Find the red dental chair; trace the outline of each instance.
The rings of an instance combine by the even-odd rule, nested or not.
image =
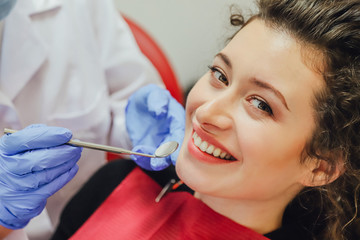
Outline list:
[[[162,50],[159,46],[149,34],[137,24],[131,20],[127,17],[123,16],[125,20],[129,26],[141,51],[151,62],[157,70],[162,79],[164,84],[171,94],[179,103],[183,104],[184,102],[183,96],[183,92],[170,63],[166,56]]]

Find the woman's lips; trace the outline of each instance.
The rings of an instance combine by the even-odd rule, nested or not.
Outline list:
[[[206,141],[208,144],[212,145],[216,148],[219,148],[220,150],[228,153],[229,152],[226,148],[226,147],[222,145],[222,144],[218,142],[214,139],[209,136],[206,132],[206,131],[201,128],[200,126],[195,123],[193,123],[193,135],[194,133],[194,132],[200,137],[202,141]]]
[[[205,141],[194,131],[192,136],[195,146],[197,146],[200,150],[216,157],[219,158],[230,160],[232,156],[227,152],[211,144],[206,141]]]
[[[198,135],[195,131],[194,131],[188,142],[188,149],[191,154],[197,159],[204,162],[208,163],[217,164],[231,163],[235,161],[235,160],[231,155],[217,147],[212,145],[213,148],[210,147],[211,144],[207,143],[207,141],[203,141]],[[206,147],[206,143],[207,145],[207,149],[205,150],[204,143]],[[200,145],[200,148],[197,146],[196,145]],[[195,145],[195,140],[197,142]]]

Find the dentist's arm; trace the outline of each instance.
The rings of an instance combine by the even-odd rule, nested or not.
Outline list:
[[[30,220],[41,213],[45,206],[48,197],[49,197],[61,188],[74,177],[78,169],[76,163],[81,155],[81,148],[63,144],[70,140],[72,136],[71,132],[64,128],[54,127],[50,127],[43,125],[32,125],[24,129],[13,134],[5,135],[0,138],[0,225],[6,228],[14,230],[25,227]],[[1,228],[1,234],[7,234],[6,229]]]

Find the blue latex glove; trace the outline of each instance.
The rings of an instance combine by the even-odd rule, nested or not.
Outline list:
[[[61,188],[74,177],[78,169],[76,163],[81,155],[82,148],[66,145],[62,145],[71,139],[72,133],[68,130],[64,128],[54,127],[50,127],[43,125],[32,125],[13,134],[5,135],[0,138],[0,224],[9,229],[17,229],[22,228],[34,217],[40,214],[44,208],[48,197],[49,197]]]
[[[133,145],[133,151],[150,154],[154,154],[157,147],[163,143],[171,141],[176,141],[181,145],[184,137],[185,119],[185,112],[183,107],[172,97],[168,91],[152,84],[150,84],[136,91],[129,99],[126,109],[126,124],[127,130]],[[169,166],[171,163],[175,165],[180,148],[180,147],[172,154],[165,158],[151,158],[132,155],[131,158],[140,166],[148,170],[161,170]]]

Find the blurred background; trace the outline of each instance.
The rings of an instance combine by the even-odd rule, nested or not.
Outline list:
[[[229,20],[231,11],[230,6],[235,4],[246,17],[256,9],[253,0],[150,0],[146,1],[142,0],[114,0],[117,7],[122,13],[145,29],[160,46],[169,60],[172,67],[184,91],[191,87],[207,70],[207,66],[211,64],[214,55],[223,48],[227,39],[234,33],[235,28],[231,26]]]

